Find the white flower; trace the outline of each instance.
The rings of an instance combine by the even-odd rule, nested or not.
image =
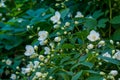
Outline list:
[[[113,75],[111,76],[115,76],[119,73],[118,72],[117,70],[111,70],[109,74]]]
[[[12,80],[16,80],[16,74],[11,74],[11,77],[10,77]]]
[[[40,77],[42,77],[42,73],[40,72],[36,72],[36,76],[39,78]]]
[[[39,55],[39,60],[42,61],[44,60],[44,56],[43,55]]]
[[[49,19],[54,22],[52,23],[57,23],[60,19],[61,16],[59,12],[57,11],[56,11],[54,16],[53,16]]]
[[[44,54],[50,54],[50,48],[49,47],[45,47],[44,50],[45,50]]]
[[[30,62],[27,66],[27,68],[33,69],[34,66],[32,62]]]
[[[111,55],[107,52],[102,55],[102,56],[111,58]]]
[[[7,59],[6,62],[7,65],[11,65],[12,63],[13,62],[9,59]]]
[[[79,11],[78,11],[75,17],[76,18],[80,18],[85,16],[83,15],[81,15],[83,14]]]
[[[120,50],[119,50],[114,54],[113,58],[118,59],[116,60],[120,60]]]
[[[33,46],[29,45],[26,45],[25,50],[26,48],[25,54],[24,52],[25,56],[30,56],[34,54],[35,54],[35,52]]]
[[[54,40],[56,42],[60,42],[61,41],[61,37],[55,37]]]
[[[6,5],[5,5],[3,0],[1,0],[0,5],[0,7],[6,7]]]
[[[94,45],[92,44],[90,44],[86,47],[89,49],[93,49]]]
[[[38,34],[39,38],[38,39],[39,41],[43,41],[47,38],[48,34],[48,32],[46,31],[39,31]]]
[[[40,62],[38,61],[34,61],[34,68],[37,68],[38,67]]]
[[[31,68],[20,68],[22,69],[21,73],[23,74],[30,73],[31,72]]]
[[[90,32],[90,33],[87,37],[89,40],[93,42],[100,39],[99,35],[100,37],[99,33],[93,30],[91,31]]]

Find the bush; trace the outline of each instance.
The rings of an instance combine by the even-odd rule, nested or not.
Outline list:
[[[0,5],[0,20],[1,18],[0,27],[0,61],[1,59],[0,66],[0,79],[24,80],[82,80],[119,80],[120,76],[119,71],[120,73],[120,41],[119,43],[120,37],[119,35],[120,31],[120,14],[119,10],[120,10],[119,6],[120,0],[106,0],[102,1],[98,0],[51,0],[51,2],[48,0],[1,0]]]

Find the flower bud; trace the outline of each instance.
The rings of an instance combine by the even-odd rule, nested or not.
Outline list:
[[[36,45],[35,44],[34,49],[37,51],[38,50],[38,46]]]
[[[30,25],[27,25],[27,29],[30,29]]]
[[[70,24],[71,23],[67,22],[66,21],[65,26],[70,26]]]
[[[87,54],[89,50],[88,49],[84,50],[86,51]]]
[[[112,50],[112,54],[116,53],[115,52],[115,50]]]
[[[77,25],[80,23],[77,21],[73,22]]]
[[[67,34],[67,31],[64,31],[64,34]]]
[[[90,44],[86,47],[89,49],[93,49],[94,47],[94,45],[92,44]]]
[[[105,73],[104,72],[100,72],[100,75],[105,75]]]
[[[118,73],[118,71],[116,70],[111,70],[109,74],[113,76],[116,76]]]
[[[109,43],[114,44],[114,41],[112,40],[109,41],[111,42]]]
[[[120,44],[119,42],[118,42],[115,43],[118,45]]]
[[[55,37],[54,40],[56,42],[60,42],[61,41],[61,37]]]

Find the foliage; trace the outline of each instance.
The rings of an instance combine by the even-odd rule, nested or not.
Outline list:
[[[120,10],[119,0],[102,0],[104,1],[96,0],[50,0],[52,1],[46,0],[1,0],[0,3],[0,61],[1,59],[0,66],[0,79],[3,79],[21,80],[21,79],[26,80],[39,80],[37,79],[44,80],[97,80],[95,79],[104,80],[115,80],[120,79],[120,42],[119,44],[120,38],[120,27],[119,29],[120,23],[120,14],[119,10]]]

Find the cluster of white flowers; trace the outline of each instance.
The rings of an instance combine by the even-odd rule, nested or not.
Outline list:
[[[21,68],[22,71],[21,71],[22,74],[30,74],[30,72],[34,71],[34,69],[38,68],[38,67],[41,67],[39,65],[40,62],[39,61],[34,61],[33,63],[31,62],[27,66],[26,68],[23,67]],[[34,63],[34,64],[33,64]]]
[[[102,56],[111,58],[115,59],[120,60],[120,50],[117,50],[116,54],[114,49],[113,51],[111,52],[115,55],[111,56],[110,53],[107,52],[102,55]]]
[[[120,50],[117,50],[117,51],[113,56],[114,59],[120,60]]]
[[[36,72],[36,73],[32,80],[38,80],[36,79],[42,80],[46,79],[45,78],[48,74],[48,73]]]

